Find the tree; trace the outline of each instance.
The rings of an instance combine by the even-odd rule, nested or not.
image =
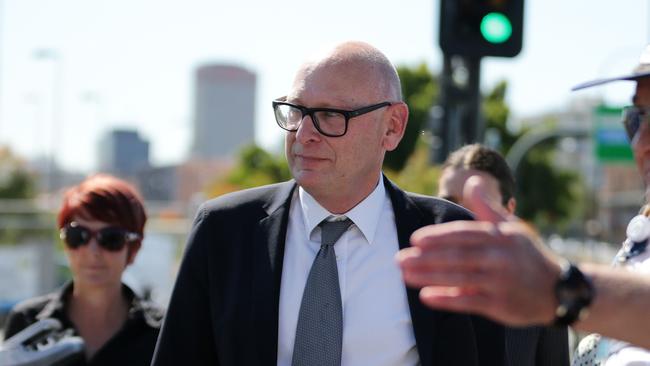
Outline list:
[[[0,147],[0,199],[29,199],[34,197],[35,189],[34,177],[28,172],[23,161],[13,155],[9,148],[5,147]]]
[[[556,168],[553,163],[555,145],[553,141],[539,145],[527,154],[516,174],[518,203],[517,212],[521,217],[531,221],[543,231],[550,230],[557,233],[558,228],[563,228],[571,219],[579,214],[579,208],[583,206],[582,184],[580,178],[576,173]]]
[[[209,186],[207,192],[210,197],[218,196],[230,192],[263,185],[285,181],[292,178],[286,160],[283,156],[276,156],[269,153],[262,148],[253,144],[243,147],[239,152],[236,165],[226,176],[219,179],[213,184]]]
[[[37,214],[32,202],[35,195],[35,178],[28,170],[24,162],[19,158],[13,154],[9,148],[0,146],[0,200],[4,200],[8,202],[20,203],[21,209],[16,212],[7,209],[8,204],[2,205],[6,208],[0,212],[0,243],[5,244],[9,243],[14,244],[19,242],[26,237],[44,234],[41,232],[36,232],[31,226],[42,226],[44,219]]]
[[[424,138],[419,138],[416,145],[413,153],[409,158],[402,170],[398,172],[388,169],[384,169],[385,174],[401,188],[408,191],[428,195],[434,195],[437,190],[437,183],[439,178],[440,172],[439,166],[431,165],[430,160],[430,144],[426,142]]]
[[[428,128],[429,114],[434,101],[438,98],[439,93],[438,78],[430,71],[424,62],[416,67],[398,66],[397,69],[402,85],[402,90],[403,98],[409,107],[409,119],[404,136],[397,149],[387,153],[384,163],[384,167],[396,171],[401,171],[412,154],[423,131]]]

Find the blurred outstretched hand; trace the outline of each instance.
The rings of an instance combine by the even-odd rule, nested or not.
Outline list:
[[[457,221],[427,226],[415,231],[411,237],[411,247],[399,251],[397,258],[407,285],[420,288],[420,299],[425,305],[438,309],[479,314],[510,325],[546,324],[552,322],[557,304],[552,291],[560,272],[560,259],[542,244],[538,235],[532,228],[487,199],[484,179],[478,175],[468,178],[463,191],[463,201],[475,215],[476,221]]]

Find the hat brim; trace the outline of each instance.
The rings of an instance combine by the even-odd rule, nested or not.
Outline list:
[[[650,71],[639,73],[634,73],[617,77],[607,78],[594,80],[582,83],[575,86],[570,90],[574,91],[608,83],[615,81],[621,81],[625,80],[630,81],[635,81],[642,78],[650,77]]]

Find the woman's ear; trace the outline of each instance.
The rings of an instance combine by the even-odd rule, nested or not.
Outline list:
[[[135,259],[137,254],[139,251],[141,247],[141,241],[139,241],[132,243],[128,244],[127,261],[127,266],[133,263]]]

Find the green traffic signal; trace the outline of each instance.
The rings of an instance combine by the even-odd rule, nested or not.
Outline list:
[[[512,35],[512,25],[509,19],[504,14],[496,12],[492,12],[484,16],[481,21],[480,26],[481,35],[490,43],[502,43],[507,41]]]

